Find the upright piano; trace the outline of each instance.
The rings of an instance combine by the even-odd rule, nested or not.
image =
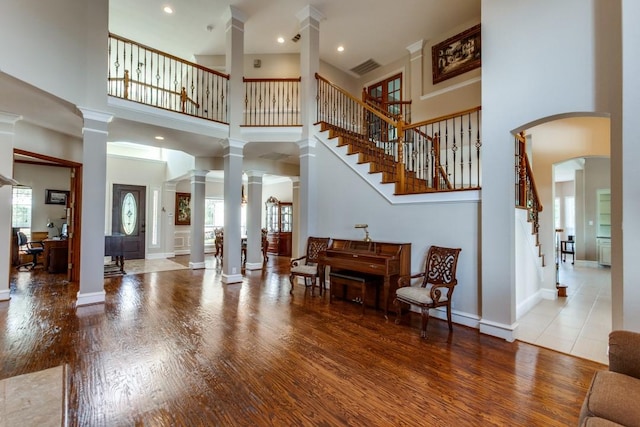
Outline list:
[[[359,273],[369,275],[383,276],[383,299],[385,316],[387,316],[390,292],[395,292],[399,276],[411,275],[411,243],[400,243],[354,240],[333,239],[328,249],[320,253],[319,258],[320,284],[324,281],[324,272],[327,265],[333,270],[347,270],[355,274]]]

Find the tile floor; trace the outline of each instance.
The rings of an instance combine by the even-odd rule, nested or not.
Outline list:
[[[64,407],[65,391],[64,380],[65,370],[62,365],[54,368],[9,378],[0,381],[0,426],[36,426],[40,427],[65,425]]]
[[[550,300],[543,300],[518,320],[519,326],[517,334],[519,340],[608,365],[607,349],[608,335],[611,330],[611,286],[610,269],[606,267],[596,267],[580,266],[578,261],[575,266],[568,263],[562,263],[559,272],[560,283],[567,285],[567,297]]]

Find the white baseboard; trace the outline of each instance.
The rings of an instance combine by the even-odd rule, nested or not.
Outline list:
[[[473,328],[478,329],[480,320],[479,316],[463,312],[452,310],[452,322],[458,324]],[[430,316],[438,318],[447,321],[446,308],[438,308],[430,310]]]
[[[540,289],[539,291],[541,295],[542,299],[550,300],[554,300],[557,299],[557,289],[548,289],[544,288],[546,289]]]
[[[104,303],[106,298],[106,291],[101,291],[99,292],[87,293],[83,294],[78,291],[77,298],[76,307],[86,305]]]
[[[189,262],[189,268],[192,269],[204,269],[205,267],[205,262]]]
[[[5,289],[7,290],[1,290],[0,293],[0,301],[5,301],[10,300],[10,289]]]
[[[520,318],[521,316],[525,314],[529,311],[535,306],[544,298],[542,294],[543,290],[539,290],[532,295],[521,303],[516,306],[516,318]]]
[[[241,283],[243,280],[243,276],[240,274],[236,274],[228,275],[223,273],[221,279],[222,283],[225,284]]]
[[[247,262],[245,265],[245,269],[248,270],[260,270],[263,268],[263,264],[262,262],[256,263],[251,263]]]
[[[145,256],[145,259],[151,260],[164,259],[168,258],[169,256],[169,254],[163,253],[154,253],[150,254],[148,252]]]
[[[518,325],[517,323],[509,325],[481,319],[479,329],[481,333],[501,338],[509,342],[515,341],[516,337],[515,331]]]
[[[180,249],[175,251],[175,255],[188,255],[190,254],[190,250],[188,249]]]

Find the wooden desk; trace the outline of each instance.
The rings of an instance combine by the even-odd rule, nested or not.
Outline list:
[[[42,242],[44,246],[43,257],[43,264],[45,270],[51,273],[63,273],[67,271],[68,257],[68,240],[64,239],[44,239]]]

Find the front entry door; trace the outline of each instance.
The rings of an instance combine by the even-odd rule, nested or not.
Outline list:
[[[124,259],[145,259],[145,221],[146,215],[145,210],[146,190],[144,186],[140,186],[113,184],[112,235],[123,235]]]

